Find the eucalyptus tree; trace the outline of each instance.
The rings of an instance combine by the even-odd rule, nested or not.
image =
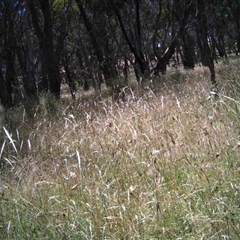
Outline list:
[[[233,39],[235,43],[236,41],[236,52],[237,54],[240,53],[240,1],[238,0],[227,0],[226,3],[226,8],[228,11],[226,14],[227,20],[226,18],[227,23],[225,24],[229,27],[227,28],[232,32],[229,32],[229,34]]]
[[[207,13],[207,1],[199,0],[197,0],[197,29],[196,27],[198,42],[198,46],[200,50],[201,57],[201,61],[203,65],[208,67],[210,71],[211,75],[211,83],[214,90],[216,90],[217,86],[215,74],[215,68],[212,55],[211,54],[211,50],[209,46],[208,39],[208,31],[207,22],[208,18]]]
[[[35,72],[35,64],[34,64],[36,57],[36,50],[33,43],[34,42],[34,38],[32,36],[31,26],[30,19],[30,14],[28,6],[24,3],[21,6],[18,16],[19,16],[19,26],[17,30],[19,36],[17,44],[17,55],[19,66],[21,70],[22,80],[22,82],[24,93],[23,92],[24,97],[36,97],[37,93],[37,80]]]
[[[238,27],[238,23],[237,19],[240,19],[236,13],[237,9],[237,1],[227,1],[215,0],[211,2],[206,2],[207,24],[209,38],[209,42],[213,58],[216,60],[219,57],[227,59],[227,52],[233,52],[231,51],[238,52],[236,47],[238,32],[239,32]]]
[[[238,53],[240,53],[240,14],[239,16],[240,8],[240,3],[238,0],[238,2],[235,9],[234,14],[234,16],[236,24],[236,33],[237,49]]]
[[[42,89],[45,91],[49,91],[54,97],[59,98],[60,94],[61,79],[59,65],[60,58],[64,43],[65,38],[67,34],[67,12],[72,2],[71,0],[62,3],[62,1],[40,0],[26,0],[31,15],[33,28],[37,37],[41,54],[42,63],[42,73],[43,77],[42,84]],[[60,3],[60,11],[54,19],[55,10],[59,10],[59,9],[54,8],[54,4]],[[61,20],[59,25],[55,24]]]
[[[181,1],[175,1],[175,5],[173,9],[172,14],[174,18],[176,23],[178,23],[180,31],[179,42],[177,44],[181,46],[181,50],[180,52],[183,64],[185,69],[193,69],[195,65],[196,59],[196,40],[195,27],[196,23],[195,16],[197,11],[196,10],[196,5],[193,1],[189,0],[188,0],[180,2]]]
[[[149,76],[149,64],[144,53],[144,38],[143,34],[144,34],[142,27],[142,23],[143,19],[141,17],[141,0],[124,1],[120,1],[116,0],[117,1],[110,1],[111,8],[115,15],[125,40],[130,50],[134,57],[134,64],[137,80],[139,81],[141,77],[145,78]]]
[[[156,15],[154,25],[154,31],[152,39],[153,50],[155,55],[157,58],[157,64],[154,70],[154,74],[156,75],[160,72],[165,74],[168,62],[174,53],[176,47],[178,43],[179,35],[182,29],[182,26],[178,25],[174,19],[173,11],[176,5],[176,1],[152,1],[155,5],[155,9],[158,9],[158,13]]]
[[[17,78],[15,62],[16,58],[16,44],[17,38],[16,31],[16,27],[18,24],[18,19],[17,17],[19,9],[20,3],[17,1],[12,0],[10,1],[0,1],[0,17],[1,15],[0,24],[0,32],[1,30],[0,38],[0,42],[1,46],[0,51],[0,97],[2,105],[6,108],[10,108],[14,105],[14,101],[17,94],[16,92],[17,90],[16,86],[17,84]],[[15,95],[14,93],[15,90]]]
[[[99,70],[102,72],[107,86],[111,86],[111,79],[117,78],[118,74],[113,56],[113,50],[111,43],[111,37],[108,30],[108,21],[112,21],[107,14],[106,7],[104,4],[99,1],[90,1],[76,0],[78,7],[89,37],[89,39],[92,45],[93,54],[94,54],[97,60]]]

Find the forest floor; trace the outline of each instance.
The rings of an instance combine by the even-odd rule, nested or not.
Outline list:
[[[65,97],[59,102],[44,96],[36,103],[29,101],[22,106],[11,110],[1,115],[0,158],[2,165],[0,179],[0,235],[2,239],[148,239],[176,240],[215,239],[240,239],[240,58],[231,58],[228,64],[221,62],[215,66],[219,92],[217,97],[211,92],[209,70],[198,66],[193,72],[180,69],[169,72],[164,78],[154,80],[141,94],[130,91],[126,102],[114,103],[110,97],[102,97],[93,93],[79,95],[73,105],[71,98]]]

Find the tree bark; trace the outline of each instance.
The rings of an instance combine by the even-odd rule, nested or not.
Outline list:
[[[141,32],[140,27],[139,8],[139,2],[135,0],[136,8],[137,34],[136,38],[137,38],[136,42],[132,42],[129,37],[125,27],[121,16],[118,8],[113,3],[113,9],[118,20],[121,30],[126,41],[131,51],[135,58],[135,66],[134,66],[137,78],[138,78],[138,73],[143,79],[146,78],[147,78],[150,73],[149,68],[148,62],[145,60],[144,55],[142,52],[141,45]]]
[[[234,15],[235,15],[235,18],[237,29],[236,28],[237,34],[236,33],[237,40],[236,38],[237,42],[237,50],[239,54],[240,52],[240,14],[239,16],[240,8],[240,3],[238,2],[236,9],[236,11]]]
[[[93,27],[89,19],[88,18],[86,11],[81,0],[76,0],[78,7],[80,11],[86,28],[92,45],[94,50],[94,54],[95,54],[99,63],[100,69],[101,69],[105,79],[107,87],[111,85],[111,79],[116,77],[116,76],[112,74],[109,68],[107,58],[106,60],[104,56],[100,45],[99,44],[96,36],[95,36]]]
[[[191,36],[185,31],[182,36],[183,44],[183,64],[185,69],[194,69],[195,65],[195,57],[194,42]]]
[[[170,58],[171,58],[175,51],[175,49],[177,45],[177,39],[176,36],[170,45],[161,57],[158,58],[158,62],[156,68],[154,70],[154,75],[158,75],[159,71],[160,72],[163,74],[167,73],[166,72],[167,64]]]
[[[8,65],[7,70],[5,78],[2,70],[3,66],[2,60],[0,58],[0,95],[1,103],[5,109],[11,108],[13,105],[13,100],[12,95],[13,91],[12,84],[13,76],[10,76],[11,71],[11,67],[9,66]]]
[[[215,68],[209,45],[208,44],[207,22],[207,18],[205,8],[205,1],[201,0],[198,0],[197,3],[198,12],[197,17],[197,25],[198,23],[197,30],[198,44],[200,51],[201,57],[201,61],[203,65],[208,67],[210,71],[211,77],[211,83],[214,90],[218,89],[217,88],[217,84],[215,74]]]
[[[1,102],[5,109],[11,108],[14,104],[14,98],[13,94],[14,88],[16,81],[15,61],[16,43],[15,45],[16,38],[14,30],[14,25],[16,13],[17,12],[15,7],[13,6],[11,2],[7,2],[4,6],[4,10],[2,13],[2,22],[5,29],[2,36],[3,48],[5,50],[0,59],[0,68],[1,66],[0,79],[1,83],[0,85],[1,89],[0,92]],[[5,72],[2,71],[3,67],[4,64]]]
[[[24,83],[23,81],[25,91],[27,96],[31,97],[35,97],[37,95],[37,91],[35,75],[34,70],[33,50],[33,48],[30,34],[29,27],[30,29],[29,22],[29,14],[30,14],[28,6],[26,6],[26,10],[23,17],[24,33],[26,41],[26,75],[24,78]]]
[[[10,50],[10,47],[9,50],[8,49],[6,59],[6,63],[7,69],[6,67],[5,82],[4,80],[5,85],[6,97],[5,102],[4,104],[6,108],[9,108],[13,106],[13,87],[15,83],[16,74],[14,66],[15,55],[13,51]]]
[[[50,92],[55,98],[60,98],[60,94],[61,78],[54,47],[53,38],[52,21],[50,7],[49,0],[39,0],[40,5],[43,16],[44,22],[43,26],[43,30],[41,30],[40,23],[36,9],[34,6],[34,0],[28,0],[27,2],[32,18],[33,26],[37,35],[42,53],[42,57],[43,61],[42,66],[43,70],[47,75],[48,84]]]

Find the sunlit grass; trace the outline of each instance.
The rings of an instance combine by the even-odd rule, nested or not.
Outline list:
[[[240,100],[238,92],[240,71],[235,60],[232,65],[217,65],[217,79],[219,83],[219,97],[215,98],[210,92],[208,70],[199,67],[189,72],[181,70],[175,73],[170,73],[156,85],[156,89],[145,90],[144,94],[134,96],[130,94],[127,102],[118,104],[112,102],[111,98],[102,98],[98,96],[79,97],[74,105],[65,98],[62,104],[42,102],[32,110],[32,114],[28,117],[24,108],[10,114],[17,118],[10,126],[3,120],[1,139],[1,160],[2,166],[0,196],[0,232],[4,239],[175,239],[240,239],[240,203],[239,118]],[[54,106],[54,112],[48,109],[49,105]]]

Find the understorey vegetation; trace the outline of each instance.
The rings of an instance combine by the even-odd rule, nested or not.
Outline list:
[[[13,108],[1,112],[0,155],[0,235],[2,239],[140,239],[184,239],[240,239],[240,94],[240,61],[237,56],[229,57],[229,62],[220,61],[216,66],[216,78],[218,82],[218,92],[212,91],[209,85],[210,72],[207,68],[198,66],[192,71],[179,67],[173,71],[169,67],[166,74],[148,79],[140,89],[135,81],[135,74],[130,77],[129,87],[124,89],[124,99],[114,100],[107,87],[100,92],[91,91],[77,91],[75,102],[63,84],[61,101],[46,94],[41,94],[38,99],[24,102]]]

